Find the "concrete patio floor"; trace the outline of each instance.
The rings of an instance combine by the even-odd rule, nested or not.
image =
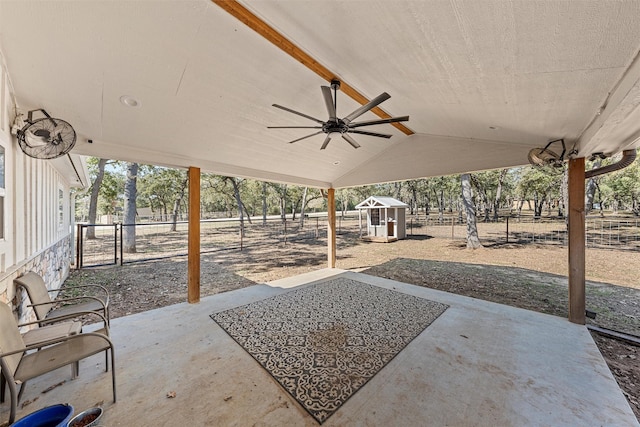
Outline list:
[[[208,317],[211,313],[263,299],[308,284],[341,275],[355,280],[448,304],[449,308],[323,424],[327,426],[575,426],[579,425],[626,426],[639,425],[586,328],[560,318],[357,273],[327,269],[266,284],[258,285],[205,298],[198,305],[180,304],[112,320],[111,334],[116,347],[117,403],[112,404],[110,374],[104,373],[104,356],[100,354],[81,362],[79,379],[70,381],[70,368],[63,368],[28,383],[22,402],[38,399],[18,411],[18,418],[50,404],[68,402],[79,412],[103,401],[105,411],[101,426],[178,426],[183,424],[203,426],[313,426],[318,424],[260,365]],[[8,403],[0,404],[0,425],[8,419]],[[64,380],[68,381],[45,394],[41,391]],[[175,398],[167,398],[168,392],[175,392]]]

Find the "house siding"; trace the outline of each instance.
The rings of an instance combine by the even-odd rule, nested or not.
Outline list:
[[[23,320],[31,317],[30,310],[22,310],[24,299],[22,294],[17,295],[12,280],[28,271],[34,271],[43,276],[49,289],[58,289],[69,274],[72,257],[71,202],[71,185],[49,160],[34,159],[25,155],[20,148],[16,137],[11,134],[11,128],[15,118],[15,105],[10,78],[0,51],[0,146],[4,151],[4,188],[0,188],[0,225],[2,233],[0,239],[0,302],[15,304]]]

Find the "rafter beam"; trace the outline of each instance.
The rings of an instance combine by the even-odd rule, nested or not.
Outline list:
[[[343,81],[339,76],[320,63],[307,53],[250,11],[246,7],[234,0],[211,0],[216,4],[280,49],[302,64],[325,80],[329,82],[336,79],[341,81],[340,91],[353,99],[362,105],[367,104],[370,100],[348,84]],[[411,135],[415,132],[401,123],[397,122],[391,124],[406,135]],[[379,117],[384,119],[393,117],[379,107],[374,107],[371,111]]]

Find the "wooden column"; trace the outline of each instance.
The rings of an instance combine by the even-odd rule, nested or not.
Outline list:
[[[568,182],[568,196],[569,200],[568,219],[568,232],[569,236],[568,255],[569,269],[568,273],[569,291],[569,322],[585,325],[585,310],[586,306],[585,299],[585,158],[569,159]]]
[[[190,167],[188,171],[189,193],[188,232],[188,303],[198,303],[200,300],[200,169],[195,167]]]
[[[335,268],[336,262],[336,217],[335,194],[335,189],[329,188],[327,194],[328,223],[327,239],[328,241],[328,268]]]

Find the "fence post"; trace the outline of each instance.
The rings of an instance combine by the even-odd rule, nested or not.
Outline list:
[[[284,245],[286,248],[287,242],[287,225],[286,216],[283,220],[284,230]]]
[[[509,216],[507,216],[506,219],[506,243],[509,243]]]
[[[124,235],[123,230],[124,224],[120,223],[120,264],[122,267],[123,263],[123,233]],[[116,227],[116,234],[115,238],[117,243],[117,229],[118,223],[114,224]],[[117,256],[115,262],[117,265]]]
[[[454,240],[454,230],[455,224],[454,222],[455,220],[452,216],[451,221],[451,227],[452,225],[451,232],[451,240]]]
[[[76,270],[80,270],[82,267],[82,255],[83,251],[82,244],[82,240],[83,228],[82,224],[77,224],[76,247]]]
[[[412,232],[413,226],[413,218],[414,217],[410,218],[410,235],[413,236],[413,230]]]

